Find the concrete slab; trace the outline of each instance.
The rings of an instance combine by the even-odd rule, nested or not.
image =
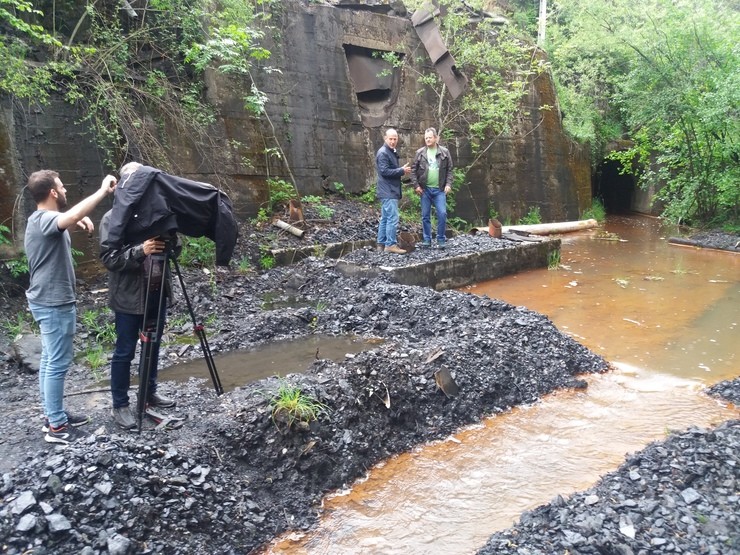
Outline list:
[[[336,269],[347,276],[375,278],[385,274],[398,283],[430,287],[436,290],[452,289],[536,268],[546,268],[551,253],[560,250],[561,239],[551,238],[531,243],[524,243],[486,237],[460,236],[448,241],[448,247],[444,250],[419,249],[408,255],[398,255],[375,252],[365,248],[363,253],[356,251],[337,261]]]

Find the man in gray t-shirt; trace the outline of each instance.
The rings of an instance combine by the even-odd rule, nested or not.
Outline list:
[[[94,227],[88,215],[102,200],[116,188],[116,178],[110,175],[106,176],[98,190],[65,212],[61,212],[67,205],[66,190],[56,171],[40,170],[30,175],[27,186],[37,206],[36,211],[28,218],[24,243],[29,266],[30,284],[26,294],[30,309],[41,331],[42,341],[42,351],[39,372],[39,386],[42,405],[46,419],[44,428],[46,442],[68,444],[77,437],[73,427],[89,422],[89,417],[74,415],[64,410],[63,398],[65,377],[73,357],[73,338],[76,325],[75,280],[71,250],[71,239],[67,230],[76,225],[91,233]]]

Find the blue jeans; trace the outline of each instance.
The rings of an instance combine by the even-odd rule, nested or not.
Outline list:
[[[73,342],[76,325],[76,304],[72,303],[51,307],[43,306],[29,301],[29,307],[35,320],[38,324],[41,332],[42,348],[39,371],[39,385],[41,402],[45,415],[48,419],[50,424],[56,428],[67,421],[67,416],[64,410],[64,383],[67,372],[73,360]]]
[[[437,239],[438,243],[443,243],[446,239],[446,223],[447,219],[446,204],[446,195],[443,190],[436,188],[424,188],[421,198],[422,228],[424,242],[431,242],[432,237],[431,220],[431,208],[434,204],[437,220]]]
[[[129,405],[128,391],[130,387],[130,375],[131,363],[135,356],[137,344],[144,319],[142,314],[129,314],[115,311],[116,343],[111,363],[111,388],[113,408],[120,408]],[[158,369],[158,359],[161,336],[164,326],[166,311],[166,298],[160,308],[160,333],[154,342],[152,352],[152,363],[148,389],[149,395],[155,394]],[[148,311],[150,316],[147,320],[147,328],[154,329],[156,312],[159,294],[155,293],[150,299]]]
[[[397,228],[399,220],[398,199],[387,199],[385,198],[381,200],[381,217],[378,230],[377,243],[381,245],[390,246],[397,244]]]

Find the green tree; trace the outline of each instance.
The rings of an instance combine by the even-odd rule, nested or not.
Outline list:
[[[740,221],[740,79],[737,46],[740,42],[740,14],[731,2],[720,0],[649,0],[637,9],[628,0],[557,0],[548,32],[548,48],[565,116],[564,125],[573,135],[597,146],[595,161],[603,154],[603,145],[615,138],[629,138],[632,148],[611,154],[622,162],[624,171],[636,173],[642,186],[655,185],[661,187],[657,197],[665,202],[665,215],[672,220],[695,224],[713,224]]]

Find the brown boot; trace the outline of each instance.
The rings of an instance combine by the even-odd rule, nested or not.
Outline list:
[[[393,245],[389,246],[385,246],[384,252],[389,253],[402,254],[406,254],[406,250],[402,249],[397,245]]]

